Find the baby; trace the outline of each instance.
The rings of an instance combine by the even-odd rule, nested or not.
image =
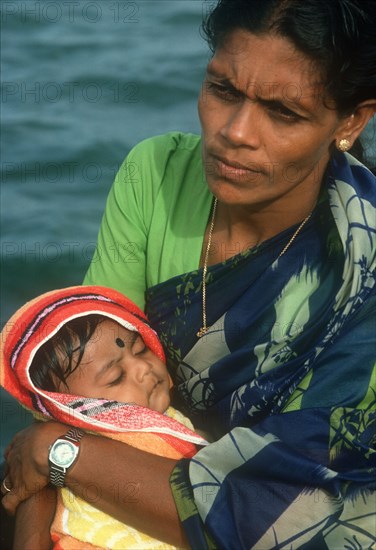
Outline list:
[[[178,459],[195,455],[197,445],[205,445],[206,441],[193,431],[190,421],[170,406],[170,391],[172,383],[166,367],[163,349],[156,334],[150,327],[144,314],[134,303],[118,292],[108,288],[95,286],[87,287],[79,286],[49,292],[36,298],[17,311],[4,327],[1,340],[1,385],[15,397],[39,419],[56,420],[74,427],[73,435],[79,440],[83,435],[82,428],[122,441],[152,453]],[[169,546],[129,527],[106,515],[78,497],[65,487],[59,491],[56,513],[51,528],[51,537],[59,548],[87,548],[91,545],[98,548],[169,548]],[[64,477],[54,463],[55,455],[50,451],[51,483],[63,486]]]
[[[37,351],[30,366],[29,372],[31,380],[36,387],[53,392],[66,393],[91,398],[101,398],[126,403],[131,403],[150,408],[161,413],[166,411],[170,402],[170,390],[172,382],[162,358],[162,353],[158,349],[158,355],[151,350],[134,327],[129,324],[128,328],[109,318],[96,314],[92,314],[69,321]]]

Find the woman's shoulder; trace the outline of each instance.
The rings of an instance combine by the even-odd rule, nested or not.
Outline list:
[[[333,181],[337,183],[341,181],[355,189],[357,195],[369,197],[373,197],[373,204],[376,193],[376,177],[373,171],[355,157],[348,153],[344,153],[336,152],[332,159],[331,170]]]
[[[198,135],[180,132],[171,132],[163,135],[158,135],[141,141],[129,152],[120,169],[115,180],[115,190],[123,193],[125,187],[129,187],[142,204],[154,205],[158,195],[161,191],[164,196],[164,201],[172,205],[181,195],[184,189],[189,188],[191,194],[195,186],[202,190],[203,175],[201,149],[201,139]]]
[[[195,155],[201,156],[201,136],[194,134],[174,131],[161,135],[157,135],[143,140],[133,147],[128,156],[128,157],[144,159],[146,154],[148,157],[152,157],[160,162],[167,161],[168,158],[175,153]]]
[[[159,188],[161,184],[170,180],[179,181],[182,186],[185,180],[197,180],[197,173],[201,173],[202,169],[201,148],[201,138],[197,135],[180,132],[170,132],[163,135],[159,135],[145,139],[133,147],[124,160],[115,180],[115,187],[123,188],[125,184],[129,184],[134,188],[146,190],[153,188],[153,195]]]

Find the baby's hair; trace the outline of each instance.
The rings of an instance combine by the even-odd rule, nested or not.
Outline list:
[[[81,361],[85,350],[86,345],[93,335],[100,323],[104,321],[106,317],[96,314],[90,314],[83,317],[79,317],[67,322],[54,336],[41,346],[35,355],[29,370],[31,379],[34,385],[40,389],[48,391],[57,391],[61,381],[67,388],[67,379],[72,372],[79,367]]]

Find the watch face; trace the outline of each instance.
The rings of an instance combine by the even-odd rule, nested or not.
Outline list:
[[[78,448],[72,443],[68,441],[57,441],[53,446],[50,453],[50,460],[54,463],[59,466],[65,467],[69,467],[73,462],[78,452]]]

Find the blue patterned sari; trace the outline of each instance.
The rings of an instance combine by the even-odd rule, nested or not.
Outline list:
[[[189,415],[195,425],[211,434],[214,442],[191,459],[179,462],[173,473],[171,482],[178,510],[193,549],[215,548],[232,549],[359,549],[373,548],[376,542],[375,483],[376,432],[375,341],[375,252],[376,178],[351,156],[338,153],[331,162],[320,201],[310,219],[284,255],[278,256],[295,231],[294,227],[261,244],[207,270],[207,312],[209,331],[201,340],[195,336],[202,323],[202,269],[187,273],[150,288],[147,295],[147,313],[164,344],[177,392],[176,405]]]

